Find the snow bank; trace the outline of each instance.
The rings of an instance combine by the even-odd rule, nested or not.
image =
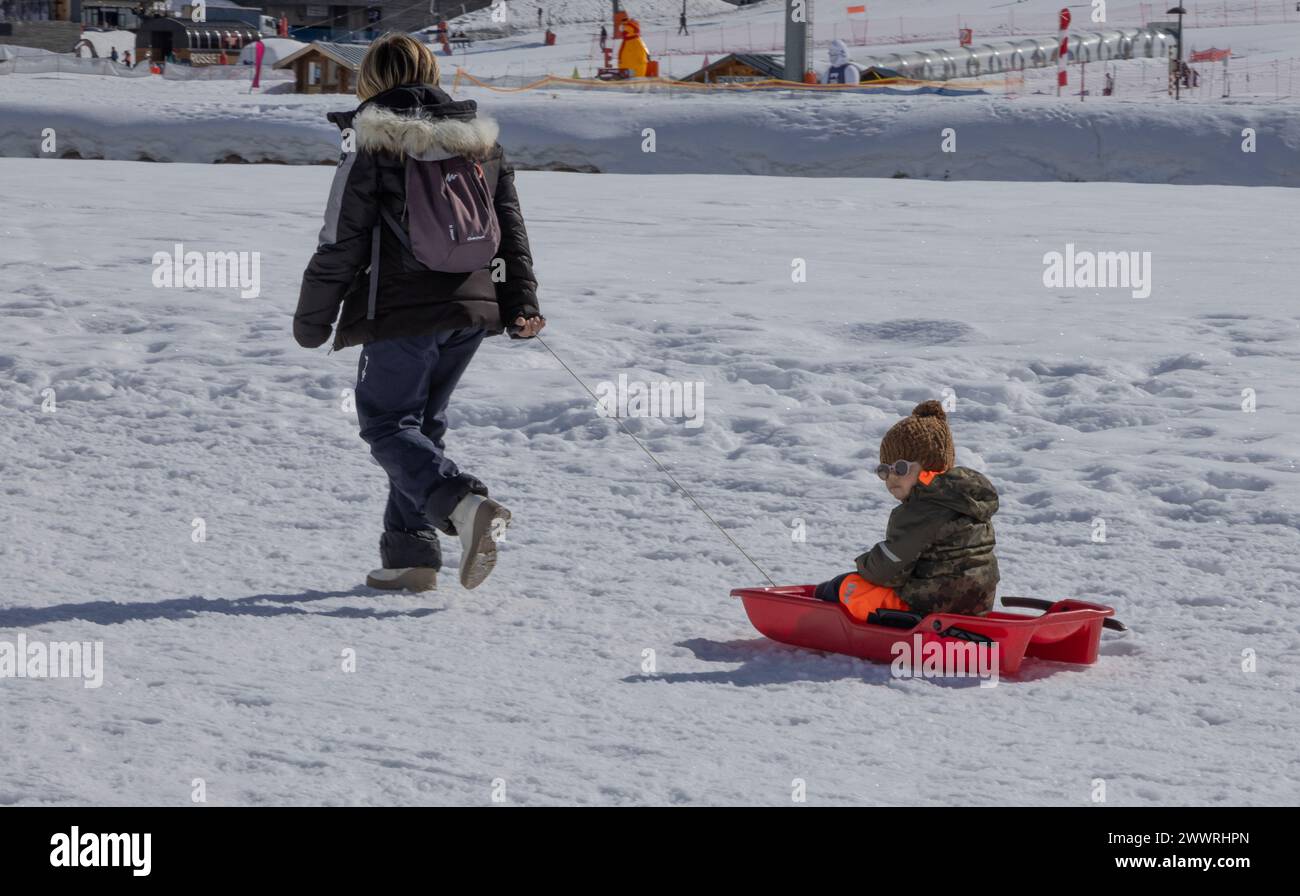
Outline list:
[[[881,97],[804,95],[681,97],[669,100],[561,95],[532,102],[508,96],[485,97],[481,104],[503,121],[502,139],[515,157],[531,167],[642,173],[724,173],[1030,181],[1122,181],[1164,183],[1300,186],[1300,104],[1155,104],[1139,102],[1083,103],[1033,97]],[[1243,129],[1258,131],[1257,152],[1242,153]],[[642,152],[642,131],[655,128],[656,152]],[[956,152],[943,152],[944,130],[954,131]]]
[[[501,121],[503,143],[519,167],[624,173],[690,173],[884,177],[1029,181],[1121,181],[1198,184],[1300,186],[1300,103],[1156,103],[1117,99],[1081,103],[1044,97],[885,97],[796,93],[679,95],[563,90],[507,94],[474,89],[456,95],[477,99],[483,112]],[[13,125],[0,134],[0,155],[33,157],[39,155],[38,135],[45,126],[57,128],[60,152],[113,159],[195,162],[238,160],[299,164],[332,163],[337,159],[337,130],[324,119],[327,111],[354,106],[354,97],[248,94],[246,86],[234,84],[169,84],[162,80],[14,77],[0,79],[0,102]],[[1242,131],[1257,131],[1257,152],[1242,153]],[[955,131],[957,152],[942,152],[943,131]],[[645,128],[655,129],[655,152],[643,152]]]

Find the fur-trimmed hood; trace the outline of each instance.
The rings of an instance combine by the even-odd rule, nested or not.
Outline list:
[[[433,159],[460,156],[481,160],[489,157],[497,140],[499,128],[495,121],[485,118],[463,119],[397,112],[380,106],[369,106],[360,110],[354,119],[358,148],[370,151],[386,151],[399,155],[407,155],[420,159]]]
[[[373,152],[385,151],[400,156],[411,156],[425,161],[460,156],[480,160],[489,158],[498,139],[499,127],[494,120],[477,117],[477,106],[473,100],[455,101],[438,88],[425,85],[405,85],[385,92],[365,102],[353,113],[335,113],[328,117],[341,128],[354,127],[357,138],[357,148]]]

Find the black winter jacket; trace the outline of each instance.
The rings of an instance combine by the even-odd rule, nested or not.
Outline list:
[[[356,111],[328,115],[341,131],[355,130],[355,151],[343,153],[332,186],[316,251],[304,272],[294,323],[294,336],[300,345],[313,348],[325,343],[336,320],[335,349],[392,337],[421,335],[443,330],[477,326],[497,334],[517,317],[537,314],[536,284],[525,225],[514,185],[514,173],[496,140],[499,127],[489,119],[477,117],[475,101],[454,101],[438,87],[407,85],[391,89],[361,104]],[[373,229],[383,207],[405,226],[405,156],[440,158],[452,153],[481,162],[502,232],[498,257],[504,261],[504,278],[494,284],[491,266],[469,273],[434,272],[421,265],[387,224],[381,227],[379,274],[375,319],[367,320]]]

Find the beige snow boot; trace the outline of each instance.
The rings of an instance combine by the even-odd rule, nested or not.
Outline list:
[[[470,493],[460,501],[449,517],[460,538],[462,549],[459,571],[460,583],[467,589],[474,589],[484,581],[492,571],[497,559],[497,538],[502,535],[511,518],[510,512],[493,500],[482,495]]]

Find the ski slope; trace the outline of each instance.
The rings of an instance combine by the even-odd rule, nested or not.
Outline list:
[[[866,4],[867,15],[847,12],[859,3],[813,3],[814,60],[821,66],[827,63],[826,49],[834,38],[849,43],[851,55],[864,58],[902,49],[956,48],[961,28],[970,28],[975,45],[1016,36],[1053,37],[1057,32],[1057,16],[1063,5],[1073,8],[1073,30],[1084,31],[1141,26],[1153,21],[1167,21],[1168,3],[1107,2],[1104,22],[1092,22],[1091,4],[1064,4],[1060,0],[880,0]],[[551,18],[556,44],[546,47],[536,16],[537,3],[508,0],[506,23],[492,22],[492,9],[485,8],[451,20],[451,26],[475,34],[474,45],[455,51],[454,62],[481,77],[537,77],[543,74],[569,75],[575,66],[587,78],[601,65],[598,37],[601,24],[611,27],[610,4],[601,0],[559,0],[540,4]],[[743,51],[783,54],[785,0],[772,0],[736,7],[710,0],[702,11],[693,0],[688,5],[688,34],[679,33],[678,0],[628,0],[621,5],[641,23],[643,39],[665,76],[681,77],[697,69],[707,54],[716,60],[721,53]],[[1300,13],[1292,0],[1205,0],[1186,3],[1185,36],[1188,51],[1223,46],[1255,61],[1290,60],[1300,55]]]
[[[187,804],[199,778],[211,804],[488,804],[502,784],[507,804],[788,804],[797,777],[814,805],[1089,804],[1101,778],[1109,805],[1295,804],[1300,798],[1293,734],[1300,725],[1300,563],[1297,559],[1300,321],[1295,302],[1297,191],[1277,188],[519,173],[553,349],[591,384],[627,376],[705,383],[704,426],[638,418],[628,424],[779,582],[817,581],[840,571],[882,532],[891,501],[871,472],[880,434],[916,402],[952,389],[958,461],[984,470],[1003,494],[997,524],[1004,593],[1080,597],[1114,605],[1133,631],[1105,637],[1098,664],[1084,668],[1037,662],[996,687],[891,678],[887,667],[781,647],[758,637],[727,590],[761,580],[539,345],[488,341],[452,403],[449,446],[516,514],[497,572],[482,589],[406,597],[358,587],[375,556],[384,484],[342,406],[358,353],[299,350],[289,320],[332,175],[328,168],[0,159],[7,210],[0,228],[0,301],[7,334],[0,356],[0,559],[0,639],[102,640],[107,670],[98,690],[67,680],[5,680],[0,804]],[[181,241],[188,250],[261,252],[261,296],[242,300],[234,289],[153,289],[151,257]],[[1070,243],[1089,250],[1152,252],[1154,290],[1143,300],[1122,289],[1045,289],[1042,258]],[[183,209],[149,215],[140,197],[194,197]],[[794,258],[807,261],[807,283],[791,282]],[[1242,412],[1243,389],[1256,390],[1257,411]],[[807,523],[806,543],[789,537],[796,517]]]

